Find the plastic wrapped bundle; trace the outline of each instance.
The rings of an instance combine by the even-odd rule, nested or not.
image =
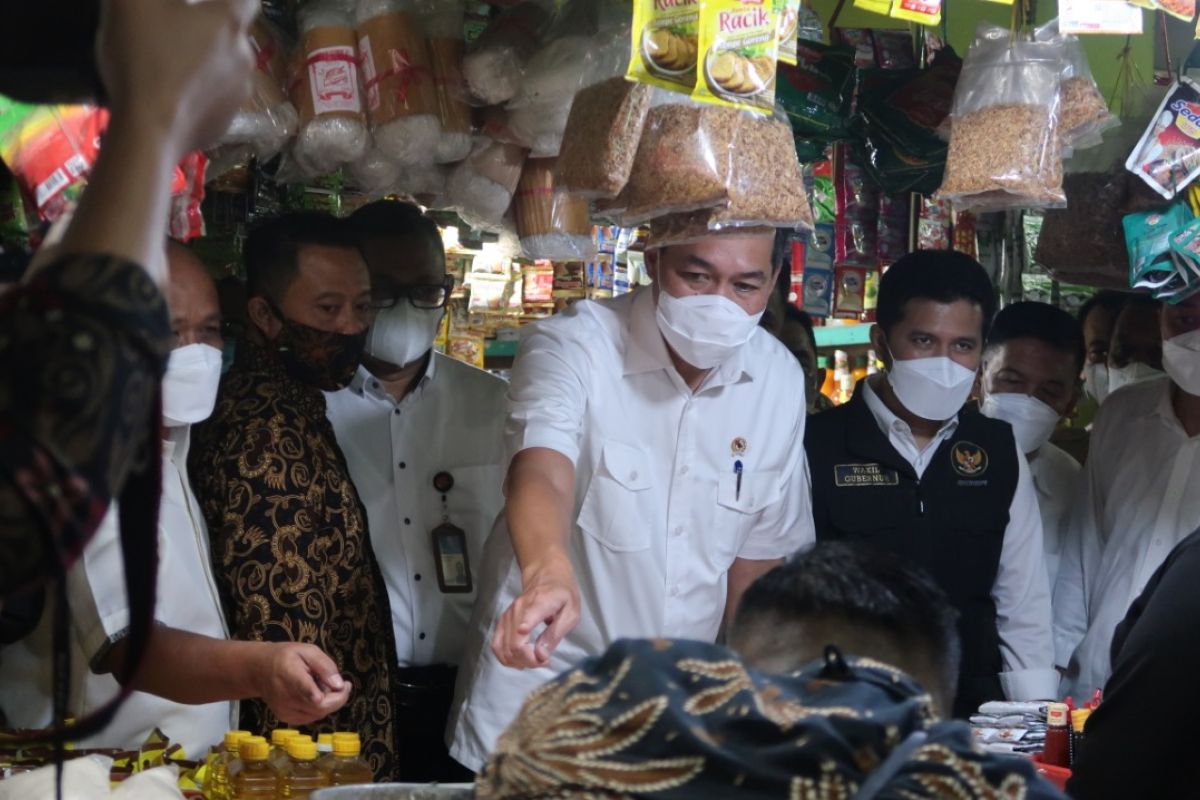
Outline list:
[[[343,164],[359,160],[367,150],[368,139],[359,87],[355,36],[348,16],[334,4],[315,3],[306,6],[300,16],[301,38],[297,62],[293,64],[291,100],[299,113],[299,129],[292,154],[306,172],[319,175],[333,171]]]
[[[461,0],[426,0],[426,5],[421,11],[425,27],[435,89],[437,94],[441,134],[437,144],[435,158],[438,163],[451,163],[460,161],[471,152],[471,110],[468,101],[468,91],[462,71],[464,49],[463,34],[463,5]]]
[[[372,145],[361,158],[348,165],[347,171],[352,184],[364,194],[372,196],[382,196],[393,191],[402,171],[400,165],[376,147]]]
[[[494,105],[506,102],[517,94],[527,62],[536,49],[549,20],[547,10],[538,3],[526,2],[505,11],[494,20],[474,44],[472,51],[463,59],[463,73],[471,93],[483,105]]]
[[[441,208],[448,204],[445,198],[449,167],[435,164],[421,164],[401,168],[393,189],[396,193],[411,196],[427,207]]]
[[[577,94],[572,105],[556,168],[558,185],[585,199],[614,198],[628,182],[650,105],[651,89],[645,84],[632,82],[618,76],[586,88]]]
[[[546,259],[556,261],[587,261],[592,259],[596,252],[586,200],[555,187],[554,179],[555,159],[530,159],[526,160],[514,198],[513,206],[515,222],[523,253],[530,259]]]
[[[735,136],[731,159],[728,206],[710,211],[709,227],[714,229],[767,226],[812,231],[814,222],[812,210],[805,190],[802,170],[797,157],[791,127],[780,118],[765,118],[752,114],[741,114]]]
[[[469,157],[454,168],[447,182],[446,200],[463,215],[494,229],[498,227],[510,204],[520,178],[526,154],[524,149],[516,145],[500,143],[480,137]]]
[[[1076,36],[1060,33],[1057,19],[1035,30],[1035,39],[1040,42],[1060,43],[1063,48],[1064,57],[1061,76],[1061,94],[1060,127],[1065,145],[1077,150],[1095,146],[1101,143],[1103,133],[1120,124],[1119,118],[1112,114],[1094,79],[1081,41]]]
[[[249,37],[256,56],[256,68],[252,75],[252,88],[250,96],[236,114],[220,143],[224,145],[250,144],[260,159],[267,160],[279,152],[290,138],[296,134],[299,121],[296,109],[284,94],[287,78],[287,69],[281,37],[266,20],[259,18],[250,29]]]

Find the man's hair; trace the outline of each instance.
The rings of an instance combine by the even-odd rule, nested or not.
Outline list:
[[[1085,324],[1087,319],[1091,312],[1097,309],[1109,310],[1115,318],[1133,294],[1114,290],[1102,290],[1091,297],[1081,306],[1077,314],[1077,318],[1081,327]]]
[[[809,314],[790,303],[785,303],[784,310],[785,321],[795,322],[801,325],[807,334],[814,352],[818,350],[815,334],[815,330],[813,322]]]
[[[789,671],[821,656],[827,644],[837,645],[844,653],[882,661],[927,681],[926,688],[949,708],[956,690],[960,653],[957,614],[946,595],[926,572],[891,553],[860,544],[825,542],[803,550],[755,581],[743,595],[732,630],[731,644],[744,654],[768,647],[774,671]]]
[[[887,335],[903,318],[907,302],[914,300],[927,300],[947,304],[964,299],[979,307],[982,313],[983,327],[981,334],[986,339],[988,324],[994,315],[996,303],[995,293],[987,273],[975,259],[957,251],[915,251],[904,256],[883,273],[879,287],[876,313],[877,323]]]
[[[262,297],[278,305],[298,273],[298,255],[302,247],[311,245],[353,249],[362,253],[356,235],[346,222],[324,212],[294,212],[266,220],[251,230],[243,248],[243,258],[246,274],[247,298]]]
[[[1072,357],[1077,373],[1083,368],[1086,352],[1081,322],[1065,311],[1046,303],[1027,301],[1012,304],[999,311],[993,321],[987,342],[987,350],[1017,339],[1034,339]]]
[[[347,219],[348,223],[361,238],[423,236],[441,252],[444,245],[437,224],[422,212],[418,206],[407,202],[390,200],[379,200],[367,204],[354,211]]]

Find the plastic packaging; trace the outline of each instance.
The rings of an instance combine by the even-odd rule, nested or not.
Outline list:
[[[480,36],[463,60],[463,73],[472,95],[483,105],[496,105],[510,100],[518,91],[527,61],[536,50],[549,20],[549,15],[541,4],[526,1],[501,13]]]
[[[914,22],[928,26],[935,26],[940,23],[942,14],[942,0],[894,0],[890,13],[893,18]]]
[[[592,54],[593,40],[580,36],[568,36],[548,43],[530,59],[519,91],[506,106],[508,110],[507,121],[509,131],[517,143],[530,149],[532,157],[558,156],[573,97],[583,84]]]
[[[1063,68],[1061,76],[1061,96],[1060,127],[1065,145],[1077,150],[1099,144],[1103,132],[1120,124],[1119,118],[1112,114],[1094,79],[1081,41],[1074,35],[1060,33],[1058,20],[1053,20],[1035,31],[1034,37],[1037,42],[1061,42],[1064,55]]]
[[[854,53],[852,48],[843,45],[833,46],[800,41],[797,52],[798,60],[795,66],[785,65],[780,67],[776,90],[778,107],[785,112],[796,134],[831,141],[849,137],[850,105],[854,87]]]
[[[461,0],[433,0],[431,9],[423,11],[435,87],[437,94],[441,133],[436,149],[435,160],[439,163],[459,162],[471,152],[471,113],[467,98],[468,92],[462,69],[464,51],[463,32],[463,6]]]
[[[368,764],[360,758],[361,744],[358,734],[350,733],[335,733],[333,739],[333,758],[328,762],[329,786],[369,784],[374,780],[372,771]]]
[[[301,39],[291,81],[291,99],[299,114],[299,129],[293,149],[294,156],[309,174],[325,174],[361,157],[367,148],[367,132],[359,86],[357,45],[350,18],[333,3],[319,2],[306,5],[300,15]]]
[[[795,65],[797,57],[797,44],[799,37],[800,20],[803,6],[801,0],[776,0],[779,6],[778,23],[778,60],[783,64]]]
[[[1061,44],[1011,40],[1010,31],[984,23],[981,27],[964,63],[956,91],[951,118],[951,137],[944,180],[936,197],[954,202],[958,207],[982,210],[1061,206],[1066,200],[1062,187],[1062,141],[1059,133],[1060,79],[1063,51]]]
[[[758,5],[745,5],[739,0],[706,0],[700,7],[699,42],[699,58],[696,81],[692,94],[695,99],[768,114],[775,105],[776,70],[778,57],[779,11],[774,0]]]
[[[352,184],[364,194],[371,196],[382,196],[394,190],[400,177],[402,169],[399,163],[372,144],[362,157],[347,166],[347,173]]]
[[[728,191],[729,206],[711,211],[709,228],[770,226],[780,228],[812,230],[814,222],[812,210],[804,186],[803,173],[795,152],[791,131],[787,123],[779,119],[743,114],[738,121],[732,153]]]
[[[574,99],[565,130],[555,175],[557,185],[587,199],[614,198],[628,182],[646,119],[650,109],[651,91],[647,85],[631,82],[621,77],[615,77],[581,90]]]
[[[427,164],[401,168],[394,185],[394,192],[401,194],[406,194],[419,200],[421,205],[438,208],[448,205],[445,194],[450,167],[443,165]]]
[[[527,258],[560,261],[590,261],[596,253],[586,200],[557,187],[554,181],[555,159],[538,159],[530,158],[525,161],[513,202],[514,218],[522,251]]]
[[[287,81],[287,67],[281,35],[270,23],[261,17],[250,27],[249,38],[256,55],[256,68],[252,74],[252,89],[249,97],[232,119],[229,128],[220,140],[220,144],[250,144],[260,160],[267,160],[282,150],[287,141],[296,134],[299,122],[297,110],[284,94]]]
[[[1128,258],[1125,247],[1122,218],[1128,209],[1129,174],[1120,168],[1115,172],[1075,173],[1065,175],[1064,186],[1068,201],[1065,209],[1050,209],[1044,214],[1034,259],[1062,282],[1124,288],[1128,286]]]
[[[428,48],[415,3],[411,0],[361,0],[356,13],[356,24],[367,110],[375,143],[378,148],[401,164],[410,164],[434,160],[441,133],[439,102]]]
[[[1151,123],[1125,164],[1127,169],[1142,180],[1165,199],[1171,200],[1200,175],[1200,85],[1185,77],[1170,87]]]
[[[515,145],[498,143],[484,137],[479,137],[470,156],[453,169],[447,181],[446,200],[462,213],[484,223],[490,228],[499,226],[510,204],[520,178],[526,154],[523,149]]]
[[[699,104],[666,92],[661,104],[653,106],[649,111],[629,182],[623,195],[626,202],[623,225],[629,227],[666,214],[687,212],[727,205],[729,201],[728,183],[733,144],[741,113],[731,108]]]
[[[709,227],[709,211],[665,215],[651,220],[649,236],[646,245],[646,249],[656,249],[676,245],[688,244],[716,237],[731,237],[774,236],[775,229],[767,226],[753,227],[732,227],[719,230],[714,230]]]
[[[656,0],[634,0],[630,63],[627,74],[630,79],[672,90],[690,93],[695,85],[699,49],[698,38],[699,0],[681,0],[677,2],[660,2]]]

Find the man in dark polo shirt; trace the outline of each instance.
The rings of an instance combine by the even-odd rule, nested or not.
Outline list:
[[[976,381],[988,325],[995,308],[994,292],[984,269],[970,257],[950,251],[924,251],[905,256],[882,276],[872,342],[888,370],[859,383],[851,402],[810,419],[805,438],[817,539],[865,541],[927,569],[958,609],[963,650],[954,715],[965,717],[985,701],[1046,699],[1056,696],[1058,677],[1053,668],[1050,599],[1037,500],[1027,464],[1007,423],[961,411]]]

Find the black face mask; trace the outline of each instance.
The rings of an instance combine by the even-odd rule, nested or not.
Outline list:
[[[274,307],[273,311],[282,324],[282,330],[271,343],[277,352],[288,375],[298,382],[325,391],[336,391],[349,385],[358,369],[365,347],[368,329],[353,335],[320,330],[289,319]]]

